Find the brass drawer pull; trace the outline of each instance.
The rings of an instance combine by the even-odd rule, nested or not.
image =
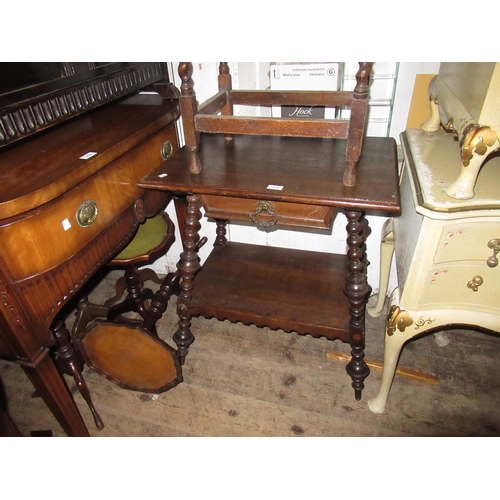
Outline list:
[[[471,289],[472,291],[477,292],[480,285],[481,286],[483,283],[483,279],[481,276],[477,275],[473,277],[472,280],[467,283],[467,287]]]
[[[258,205],[254,213],[250,215],[250,218],[255,225],[259,227],[266,228],[274,226],[276,224],[280,217],[274,212],[274,208],[271,202],[267,201],[259,201]],[[257,216],[263,212],[266,212],[273,217],[271,221],[263,221],[257,220]]]
[[[98,209],[97,205],[95,201],[89,199],[82,202],[77,210],[76,215],[76,220],[79,226],[83,227],[87,227],[91,225],[96,219],[98,214]]]
[[[168,140],[167,140],[162,144],[161,148],[160,153],[163,159],[166,160],[172,155],[173,151],[173,147],[172,143]]]
[[[497,266],[498,265],[498,261],[497,254],[499,253],[500,249],[500,238],[494,238],[488,242],[488,247],[493,250],[493,255],[487,259],[487,265],[492,268]]]

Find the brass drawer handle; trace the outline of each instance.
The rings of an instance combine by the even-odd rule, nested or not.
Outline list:
[[[173,154],[173,147],[172,143],[168,140],[167,140],[162,144],[161,148],[160,153],[163,159],[166,160]]]
[[[82,202],[78,208],[76,214],[76,220],[79,226],[83,227],[87,227],[91,225],[96,219],[98,214],[98,209],[97,205],[95,201],[89,199]]]
[[[498,265],[498,261],[497,254],[499,253],[500,249],[500,238],[493,238],[495,239],[491,239],[488,243],[488,247],[493,250],[493,255],[487,259],[487,265],[492,268],[497,266]]]
[[[467,287],[471,289],[472,291],[477,292],[480,285],[481,286],[483,283],[483,279],[481,276],[477,275],[473,277],[472,280],[467,283]]]
[[[265,201],[259,201],[258,205],[254,213],[250,215],[250,218],[255,225],[259,227],[266,228],[274,226],[276,224],[280,217],[274,212],[274,208],[271,202]],[[266,212],[273,217],[271,221],[261,221],[257,219],[257,216],[263,212]]]

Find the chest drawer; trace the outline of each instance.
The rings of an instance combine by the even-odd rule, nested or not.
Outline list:
[[[488,258],[493,255],[493,250],[487,245],[490,241],[496,238],[500,239],[500,223],[497,218],[496,222],[466,222],[448,225],[443,228],[439,242],[436,251],[434,262],[438,264],[446,262],[465,261],[480,261],[485,263]]]
[[[434,266],[429,272],[419,302],[420,306],[436,308],[463,309],[480,311],[500,314],[500,303],[498,298],[500,293],[500,268],[490,268],[483,264],[464,264],[454,263],[449,265]],[[479,284],[475,292],[473,285],[475,276],[481,279],[475,282]]]
[[[69,259],[90,242],[137,199],[144,191],[136,186],[139,180],[152,170],[162,161],[161,150],[164,141],[168,139],[176,147],[175,130],[172,124],[133,148],[128,152],[119,157],[93,176],[69,191],[65,195],[20,219],[0,227],[0,252],[8,263],[14,279],[19,280],[36,275],[40,272],[53,268]],[[77,221],[81,214],[83,220]]]
[[[320,229],[329,229],[337,211],[336,207],[321,206],[251,199],[222,196],[204,195],[200,197],[207,217],[218,219],[251,222],[261,227],[282,226],[287,226]]]

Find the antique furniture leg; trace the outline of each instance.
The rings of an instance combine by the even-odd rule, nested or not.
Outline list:
[[[89,433],[74,401],[72,396],[55,364],[50,356],[45,354],[35,365],[21,365],[24,371],[34,386],[37,392],[43,399],[50,410],[54,415],[66,434],[71,437],[89,437]]]
[[[70,375],[74,378],[79,391],[88,405],[92,414],[97,428],[101,431],[104,427],[103,422],[96,410],[91,398],[90,392],[82,375],[83,367],[83,363],[78,357],[78,353],[74,349],[70,338],[70,334],[64,323],[58,319],[54,324],[52,331],[56,339],[56,343],[55,354],[58,356],[56,362],[61,371]]]
[[[390,270],[392,259],[394,252],[394,235],[392,227],[392,219],[389,219],[384,226],[382,230],[381,250],[380,259],[380,270],[379,291],[376,304],[372,307],[367,307],[368,314],[372,317],[379,317],[384,307],[390,274]]]
[[[171,296],[176,293],[180,278],[180,271],[178,270],[174,273],[169,273],[164,280],[160,288],[155,294],[146,315],[143,327],[154,335],[156,334],[155,324],[161,317],[166,310]]]
[[[184,244],[183,238],[185,237],[186,231],[186,217],[187,203],[186,196],[176,196],[174,199],[174,204],[177,220],[177,225],[179,233],[181,236],[181,243]]]
[[[120,300],[127,287],[125,275],[118,279],[115,288],[116,292],[114,297],[109,298],[104,305],[107,306],[111,306],[115,304]],[[144,287],[144,283],[148,281],[152,281],[157,284],[161,286],[162,280],[158,276],[153,270],[148,268],[140,269],[139,278],[141,287]]]
[[[451,197],[457,199],[469,199],[474,197],[474,189],[481,167],[491,153],[497,151],[500,147],[499,137],[496,131],[488,127],[473,126],[462,140],[460,149],[462,166],[459,177],[450,185],[445,190],[446,194]]]
[[[157,336],[155,328],[155,324],[161,317],[166,310],[169,301],[172,295],[179,295],[179,284],[181,276],[180,270],[178,268],[175,273],[170,273],[166,276],[161,285],[159,290],[155,293],[148,310],[147,309],[146,317],[142,326],[153,335]],[[196,252],[207,242],[207,238],[205,237],[200,240],[196,246],[195,251]]]
[[[429,88],[430,117],[420,126],[424,132],[433,133],[438,131],[442,125],[445,130],[453,134],[460,144],[460,172],[458,177],[444,190],[447,195],[454,199],[465,200],[473,198],[475,194],[474,189],[481,167],[491,154],[500,149],[500,127],[477,122],[480,116],[472,116],[469,111],[438,75],[431,80]]]
[[[177,304],[177,311],[179,318],[178,329],[174,334],[173,339],[177,345],[179,359],[182,366],[188,351],[189,345],[195,340],[190,328],[191,324],[190,305],[192,298],[193,280],[195,275],[200,268],[199,259],[196,251],[198,247],[201,212],[199,206],[201,201],[197,195],[187,196],[186,223],[186,230],[185,239],[183,243],[184,248],[178,266],[181,276],[181,289]]]
[[[367,402],[369,408],[372,412],[380,414],[384,412],[392,383],[394,378],[398,362],[403,346],[407,340],[413,336],[409,329],[405,332],[408,323],[413,322],[407,312],[401,309],[397,306],[392,305],[388,313],[385,335],[384,354],[382,380],[378,395]]]
[[[226,229],[228,222],[227,220],[217,219],[215,219],[216,225],[217,225],[216,234],[217,234],[216,238],[214,242],[214,246],[224,246],[226,245],[228,241],[226,237],[227,230]]]
[[[378,395],[374,398],[368,401],[368,406],[371,411],[379,414],[384,413],[387,401],[395,374],[400,355],[403,347],[406,342],[415,337],[423,335],[428,330],[445,326],[450,324],[450,315],[446,310],[438,311],[426,311],[425,315],[416,316],[416,312],[405,310],[399,306],[399,290],[395,289],[391,298],[391,304],[387,316],[384,349],[383,371],[381,384]]]
[[[145,320],[147,309],[145,303],[146,300],[152,299],[153,293],[151,289],[143,289],[143,287],[137,271],[132,265],[126,268],[124,277],[127,287],[127,297],[120,303],[110,307],[107,318],[108,321],[113,321],[121,314],[131,311],[137,312]],[[109,301],[104,304],[109,306]]]
[[[352,349],[351,353],[352,357],[346,368],[347,372],[351,377],[356,400],[360,400],[365,378],[369,375],[370,371],[364,360],[365,334],[364,330],[366,302],[369,294],[369,288],[366,278],[366,252],[365,243],[368,227],[363,212],[345,210],[345,214],[348,220],[347,228],[348,236],[347,240],[348,248],[348,272],[346,276],[344,291],[350,303],[350,344]]]

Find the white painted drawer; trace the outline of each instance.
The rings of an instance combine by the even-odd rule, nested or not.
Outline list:
[[[493,254],[493,250],[488,247],[488,242],[495,238],[500,238],[500,222],[463,222],[461,223],[446,225],[443,229],[436,251],[434,263],[438,264],[446,262],[463,261],[479,261],[486,264],[486,260]]]
[[[461,309],[474,310],[479,312],[500,313],[500,268],[490,268],[483,264],[451,264],[432,267],[427,276],[419,302],[420,306],[424,308],[447,308],[457,310]],[[476,276],[480,276],[483,282],[475,292],[467,285]]]

